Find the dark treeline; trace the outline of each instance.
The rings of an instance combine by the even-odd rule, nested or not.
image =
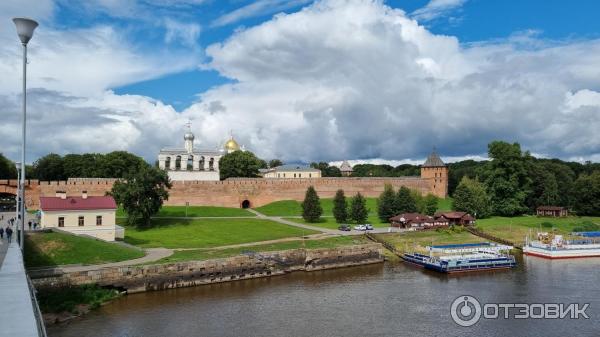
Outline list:
[[[92,153],[80,154],[70,154],[63,156],[52,153],[40,158],[27,168],[27,179],[37,179],[47,181],[66,180],[69,178],[121,178],[131,171],[139,170],[143,166],[150,166],[140,157],[124,151],[117,151],[105,154]],[[14,163],[9,160],[0,154],[0,179],[13,179],[17,177]]]

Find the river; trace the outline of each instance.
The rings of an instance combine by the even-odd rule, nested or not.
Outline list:
[[[551,261],[533,257],[519,258],[519,267],[513,270],[480,273],[456,276],[440,275],[400,263],[390,263],[316,272],[298,272],[282,276],[130,295],[119,299],[81,318],[76,319],[67,324],[51,327],[48,332],[50,337],[93,336],[152,337],[205,336],[292,336],[297,337],[336,336],[554,336],[600,336],[600,259],[583,259]],[[450,313],[451,302],[460,295],[471,295],[483,303],[590,303],[586,312],[590,319],[482,319],[472,327],[462,327],[453,322]]]

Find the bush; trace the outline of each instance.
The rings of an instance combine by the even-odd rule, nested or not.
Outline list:
[[[550,222],[544,222],[540,225],[544,228],[550,228],[554,227],[554,224]]]
[[[113,299],[119,296],[118,290],[102,288],[95,284],[93,285],[88,285],[51,289],[42,289],[38,291],[37,297],[41,310],[46,313],[51,312],[55,313],[66,312],[77,313],[77,306],[82,304],[89,305],[91,309],[97,308],[103,303]]]

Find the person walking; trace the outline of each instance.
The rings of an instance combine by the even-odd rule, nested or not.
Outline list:
[[[32,221],[28,221],[28,227],[31,232],[32,226]]]
[[[0,239],[1,241],[4,237],[4,228],[0,226]]]
[[[6,230],[6,232],[8,243],[12,243],[11,242],[13,231],[11,227],[7,227]]]

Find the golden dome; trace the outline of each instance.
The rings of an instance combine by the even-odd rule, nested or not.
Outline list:
[[[233,137],[232,137],[225,143],[224,148],[228,153],[240,150],[240,148],[239,144],[235,141]]]

